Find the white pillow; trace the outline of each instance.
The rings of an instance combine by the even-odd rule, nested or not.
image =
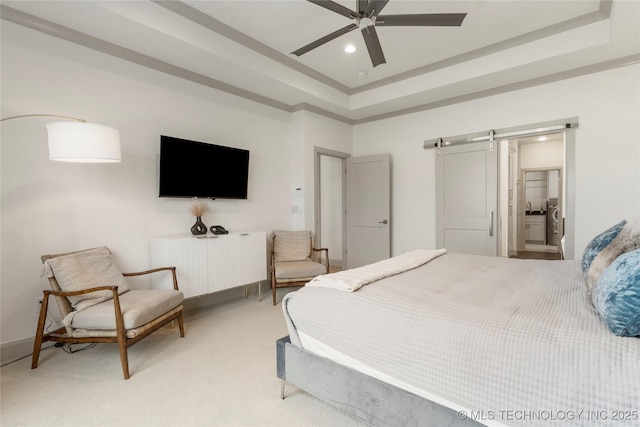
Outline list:
[[[102,286],[113,285],[118,285],[118,294],[123,294],[131,289],[122,274],[112,261],[109,249],[105,247],[100,247],[67,255],[59,256],[45,261],[63,292],[76,291]],[[68,297],[73,308],[78,311],[99,303],[113,298],[112,291],[105,290]]]
[[[310,231],[274,231],[275,238],[274,243],[275,261],[300,261],[309,259],[311,250],[311,235]]]

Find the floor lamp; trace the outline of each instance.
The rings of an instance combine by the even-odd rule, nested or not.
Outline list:
[[[121,156],[119,132],[114,128],[94,123],[88,123],[84,120],[65,116],[46,114],[30,114],[9,117],[0,119],[0,122],[21,118],[34,117],[41,117],[64,118],[72,121],[66,121],[51,122],[46,124],[48,134],[49,156],[51,160],[66,162],[95,163],[114,163],[121,162]]]

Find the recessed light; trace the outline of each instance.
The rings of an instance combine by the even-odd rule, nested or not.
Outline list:
[[[546,136],[542,136],[538,138],[538,141],[546,141],[547,139],[547,137]]]
[[[363,78],[367,77],[367,73],[365,71],[361,70],[357,72],[357,76],[361,78]]]
[[[356,47],[354,45],[350,44],[344,48],[344,51],[348,53],[352,53],[356,51]]]

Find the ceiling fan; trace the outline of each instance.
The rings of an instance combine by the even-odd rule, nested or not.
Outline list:
[[[379,15],[389,0],[356,0],[358,11],[354,11],[333,1],[327,0],[306,0],[312,3],[349,18],[355,22],[321,38],[299,49],[295,50],[292,54],[299,56],[355,29],[360,28],[371,59],[374,67],[386,62],[379,39],[375,30],[375,26],[461,26],[462,22],[466,16],[466,13],[447,13],[392,15]]]

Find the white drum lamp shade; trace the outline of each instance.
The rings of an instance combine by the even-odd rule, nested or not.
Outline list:
[[[49,155],[51,160],[67,162],[108,163],[121,162],[120,140],[118,129],[94,123],[78,122],[51,122],[46,124],[48,133]]]

